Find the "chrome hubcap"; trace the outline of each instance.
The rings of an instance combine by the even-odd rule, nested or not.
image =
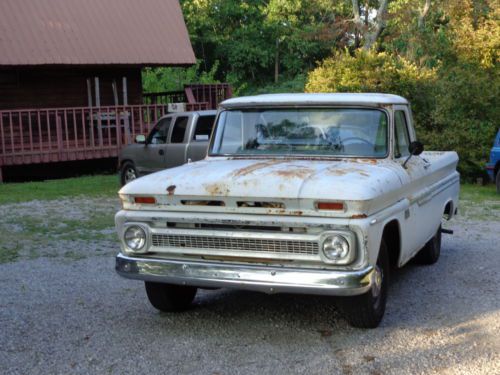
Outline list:
[[[125,175],[125,179],[126,183],[127,183],[135,179],[136,179],[136,174],[134,169],[130,168],[126,170]]]

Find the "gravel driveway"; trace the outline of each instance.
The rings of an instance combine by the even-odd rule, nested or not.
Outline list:
[[[285,295],[270,296],[251,292],[224,290],[198,292],[193,310],[179,314],[159,313],[149,305],[141,282],[122,279],[114,273],[114,257],[117,246],[111,222],[118,203],[110,199],[82,199],[53,202],[33,202],[0,206],[0,353],[0,374],[296,374],[500,374],[500,210],[468,204],[468,214],[448,223],[447,227],[455,230],[455,235],[443,237],[442,257],[436,265],[427,267],[410,265],[393,275],[386,315],[380,327],[374,330],[351,329],[340,317],[329,298]]]

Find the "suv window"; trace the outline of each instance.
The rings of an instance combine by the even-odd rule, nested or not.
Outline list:
[[[167,142],[167,138],[168,132],[171,122],[172,118],[164,118],[166,119],[161,119],[154,127],[149,136],[149,138],[148,143],[153,144],[164,144]]]
[[[171,137],[171,143],[181,143],[184,141],[184,137],[186,130],[188,122],[189,117],[180,117],[176,118]]]
[[[200,116],[197,122],[197,123],[193,136],[193,140],[200,141],[208,141],[212,131],[215,119],[215,115],[210,115],[212,116]]]
[[[395,112],[395,157],[397,158],[409,155],[409,138],[406,119],[404,111],[399,110]]]

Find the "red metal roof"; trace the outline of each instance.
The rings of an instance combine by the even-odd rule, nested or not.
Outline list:
[[[35,65],[54,64],[59,65],[116,64],[139,65],[185,65],[195,63],[195,58],[178,0],[0,0],[0,65]]]

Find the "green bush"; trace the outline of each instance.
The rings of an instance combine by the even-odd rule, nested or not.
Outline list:
[[[442,65],[432,69],[415,65],[401,57],[386,53],[365,52],[359,51],[354,55],[346,53],[338,53],[322,62],[319,67],[309,74],[306,88],[307,92],[377,92],[398,94],[405,97],[411,102],[417,132],[420,140],[424,142],[429,150],[456,150],[460,158],[459,169],[465,181],[484,175],[484,167],[493,138],[498,126],[498,101],[500,84],[497,70],[493,68],[488,69],[478,64],[458,61],[446,66]]]

